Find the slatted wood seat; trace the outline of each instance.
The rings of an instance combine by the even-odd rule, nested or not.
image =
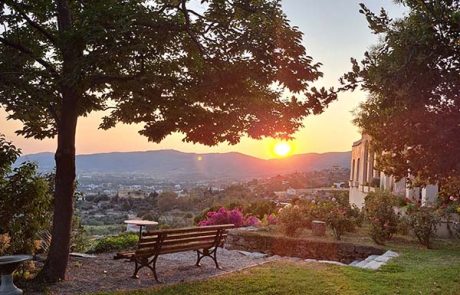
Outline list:
[[[232,224],[220,225],[161,230],[143,233],[140,237],[136,250],[117,253],[114,259],[128,259],[136,263],[132,278],[138,278],[137,274],[141,268],[146,267],[153,272],[155,280],[159,282],[156,272],[156,262],[159,255],[187,251],[197,251],[197,257],[196,265],[200,266],[201,259],[206,256],[212,258],[217,268],[220,268],[217,261],[217,248],[223,244],[227,235],[227,230],[235,226]]]

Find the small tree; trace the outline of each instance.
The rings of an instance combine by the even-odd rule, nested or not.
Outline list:
[[[391,193],[384,191],[378,191],[376,192],[372,192],[367,195],[365,199],[364,214],[371,226],[370,233],[371,238],[378,244],[384,244],[385,241],[391,239],[398,229],[399,217],[395,212],[394,207],[396,198]]]
[[[408,223],[412,231],[422,245],[430,249],[432,240],[436,235],[436,230],[441,220],[441,217],[438,211],[430,207],[423,207],[416,205],[408,207],[407,215]]]
[[[294,237],[301,231],[308,226],[309,220],[307,220],[303,211],[300,207],[296,205],[292,206],[293,205],[288,205],[280,210],[278,217],[278,224],[283,233],[290,237]]]

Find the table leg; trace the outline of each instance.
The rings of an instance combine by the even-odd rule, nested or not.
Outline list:
[[[140,230],[139,231],[139,237],[142,237],[142,231],[143,225],[139,225]]]

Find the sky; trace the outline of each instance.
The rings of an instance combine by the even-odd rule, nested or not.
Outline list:
[[[397,5],[391,0],[282,0],[283,9],[292,25],[296,26],[304,33],[303,42],[308,54],[324,65],[320,68],[325,76],[314,86],[338,86],[338,78],[351,69],[350,58],[353,57],[359,60],[363,57],[364,52],[377,42],[377,37],[370,32],[364,16],[359,13],[359,3],[363,2],[373,11],[377,11],[382,7],[386,9],[391,17],[397,18],[404,14],[404,7]],[[98,130],[98,126],[101,121],[102,113],[98,112],[79,119],[77,131],[76,149],[78,154],[83,154],[118,151],[137,151],[167,149],[173,149],[185,152],[207,153],[236,151],[261,158],[270,158],[274,156],[272,147],[277,143],[273,139],[255,140],[244,137],[238,145],[221,144],[213,147],[182,142],[183,135],[177,134],[171,135],[158,144],[150,142],[138,133],[140,126],[119,124],[108,131]],[[360,131],[352,124],[353,112],[366,97],[366,93],[359,91],[338,94],[338,99],[330,105],[323,114],[307,117],[304,121],[304,127],[294,134],[295,139],[292,143],[292,154],[334,152],[351,150],[351,143],[360,138]],[[0,131],[26,154],[49,151],[53,152],[56,148],[56,139],[36,140],[18,136],[13,132],[21,127],[21,123],[17,121],[7,121],[5,112],[0,109]]]

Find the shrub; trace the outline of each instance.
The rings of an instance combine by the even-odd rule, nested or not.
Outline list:
[[[244,217],[241,211],[238,209],[227,210],[226,208],[222,207],[216,211],[212,211],[208,212],[205,219],[199,222],[199,226],[217,225],[224,224],[233,224],[237,227],[240,227],[244,225]]]
[[[49,179],[40,175],[35,164],[26,162],[14,168],[11,167],[21,152],[9,142],[5,140],[4,136],[0,134],[0,234],[8,233],[11,239],[7,253],[34,253],[36,249],[36,240],[40,231],[46,229],[50,226],[52,213],[51,207],[52,199],[52,192]]]
[[[368,220],[371,226],[370,233],[371,238],[378,244],[384,244],[385,241],[391,239],[393,235],[397,232],[399,217],[395,212],[393,208],[395,204],[395,197],[390,193],[383,191],[379,191],[375,192],[371,192],[366,196],[364,210],[366,219]]]
[[[233,224],[237,227],[248,226],[255,226],[260,224],[261,222],[257,217],[250,215],[244,217],[240,209],[237,208],[229,210],[222,206],[219,210],[215,211],[210,211],[206,213],[206,218],[200,221],[197,225],[204,226],[226,224]]]
[[[3,255],[10,246],[11,239],[9,235],[10,234],[0,234],[0,255]]]
[[[261,223],[266,226],[270,225],[274,225],[278,224],[278,217],[273,213],[269,215],[265,215],[262,220]]]
[[[95,253],[99,253],[117,251],[131,248],[136,246],[139,238],[138,234],[134,233],[123,233],[116,236],[111,236],[105,237],[97,241],[92,250],[88,252]]]
[[[275,212],[276,210],[276,205],[273,201],[265,200],[257,200],[257,201],[250,203],[249,206],[245,207],[243,211],[246,214],[255,216],[260,219],[262,219],[265,215],[269,215]]]
[[[348,202],[343,202],[343,200],[338,200],[335,198],[330,199],[316,199],[310,207],[310,213],[312,214],[312,218],[319,219],[325,221],[327,225],[332,231],[333,235],[336,240],[340,240],[342,235],[346,232],[350,232],[354,231],[356,223],[357,216],[359,216],[359,208],[357,212],[356,209],[350,206]]]
[[[427,248],[431,248],[431,241],[435,236],[436,229],[440,222],[441,218],[439,212],[430,207],[413,206],[408,209],[407,214],[407,218],[409,226],[420,243]]]
[[[297,205],[293,206],[288,204],[285,208],[280,209],[278,217],[278,223],[282,232],[288,236],[292,237],[296,235],[301,229],[305,228],[308,222],[303,211]]]
[[[248,226],[257,226],[261,224],[261,220],[258,218],[254,216],[248,216],[245,221],[245,225]]]

